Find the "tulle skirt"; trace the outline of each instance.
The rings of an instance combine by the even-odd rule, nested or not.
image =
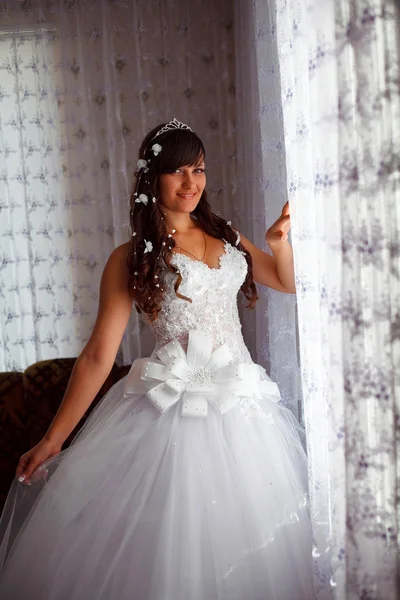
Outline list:
[[[312,575],[312,541],[306,489],[307,473],[306,460],[296,421],[290,412],[266,396],[260,400],[263,416],[251,417],[238,405],[223,415],[210,409],[206,418],[181,417],[179,403],[162,414],[143,396],[124,398],[124,380],[120,380],[106,395],[68,448],[46,463],[47,477],[42,480],[43,471],[35,473],[31,487],[13,481],[0,524],[0,600],[192,600],[310,600],[314,598]]]

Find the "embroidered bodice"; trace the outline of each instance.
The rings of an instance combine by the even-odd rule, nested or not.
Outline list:
[[[183,254],[174,254],[173,263],[179,270],[182,276],[182,280],[179,291],[182,295],[192,299],[192,303],[177,297],[174,288],[176,275],[167,271],[163,281],[166,291],[162,306],[157,320],[151,324],[156,338],[156,345],[153,355],[161,347],[174,338],[178,339],[184,348],[187,344],[188,331],[195,329],[205,331],[213,336],[214,349],[226,342],[237,360],[241,362],[251,362],[251,358],[243,339],[237,304],[237,294],[246,277],[247,263],[241,251],[225,241],[224,251],[219,260],[219,268],[211,268],[203,262],[195,260]]]

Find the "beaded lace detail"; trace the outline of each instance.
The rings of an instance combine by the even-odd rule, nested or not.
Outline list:
[[[177,297],[174,288],[176,277],[174,273],[167,272],[163,279],[165,295],[157,320],[150,324],[154,331],[156,344],[151,357],[155,357],[156,351],[172,340],[177,339],[186,351],[188,342],[188,332],[193,329],[204,331],[212,335],[213,341],[213,350],[226,342],[234,356],[233,363],[253,363],[251,357],[244,342],[237,304],[237,296],[247,274],[247,263],[241,251],[225,240],[224,250],[219,259],[219,268],[213,268],[184,254],[178,253],[174,254],[172,261],[182,274],[182,281],[178,291],[183,295],[193,300],[189,302]],[[245,416],[267,419],[266,414],[257,401],[250,398],[241,398],[239,406]],[[204,381],[208,379],[208,373],[199,370],[194,376],[196,381]],[[260,367],[261,379],[270,380],[264,370]]]
[[[156,340],[156,346],[154,352],[174,338],[178,339],[185,349],[187,345],[188,333],[191,329],[203,330],[212,335],[214,343],[213,349],[227,342],[237,362],[252,362],[242,336],[237,304],[237,294],[246,277],[247,263],[241,251],[225,241],[223,254],[219,257],[219,268],[212,268],[183,254],[177,253],[173,256],[173,263],[179,270],[182,276],[182,281],[178,291],[183,295],[193,300],[189,302],[177,297],[174,288],[175,274],[167,272],[164,278],[164,284],[166,291],[162,306],[157,320],[152,325]]]

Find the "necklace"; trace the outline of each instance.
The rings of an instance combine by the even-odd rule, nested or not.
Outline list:
[[[197,261],[202,262],[205,256],[207,249],[207,244],[205,235],[203,231],[204,230],[201,230],[204,239],[205,247],[204,253],[201,259],[199,259],[193,254],[191,252],[184,249],[178,246],[174,246],[176,250],[180,250],[189,254],[197,260]]]

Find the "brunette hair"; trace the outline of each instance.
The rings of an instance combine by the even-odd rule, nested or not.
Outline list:
[[[139,159],[147,161],[147,165],[135,171],[136,182],[130,198],[130,222],[132,231],[131,248],[128,257],[129,278],[128,289],[133,299],[137,311],[146,313],[151,322],[157,319],[164,295],[163,282],[163,272],[164,268],[177,275],[174,287],[177,296],[191,303],[191,299],[180,294],[178,290],[182,280],[182,276],[171,262],[172,250],[175,246],[174,238],[168,236],[168,232],[158,203],[159,193],[158,179],[160,174],[171,173],[183,166],[195,166],[205,159],[205,149],[199,137],[192,130],[179,129],[167,131],[155,137],[157,133],[165,124],[161,124],[149,132],[140,146]],[[213,213],[207,199],[207,194],[205,189],[196,207],[191,214],[205,233],[218,239],[224,239],[243,252],[248,266],[247,275],[241,289],[249,303],[248,307],[253,308],[258,298],[252,274],[252,259],[241,243],[236,244],[237,235],[224,219]],[[161,152],[155,156],[152,148],[157,142],[162,148]],[[138,201],[140,194],[147,194],[148,204]],[[146,241],[152,243],[152,250],[145,253]]]

